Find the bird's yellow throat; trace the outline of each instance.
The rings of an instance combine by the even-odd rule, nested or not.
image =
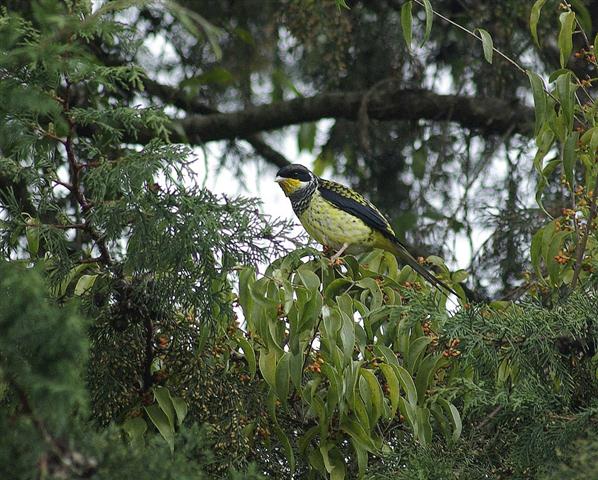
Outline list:
[[[288,178],[284,178],[286,179],[279,180],[278,182],[281,187],[286,195],[290,195],[294,192],[301,187],[302,182],[300,180]]]

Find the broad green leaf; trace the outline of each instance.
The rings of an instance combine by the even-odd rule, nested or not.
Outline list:
[[[565,127],[566,131],[559,135],[559,138],[564,141],[566,134],[571,130],[573,125],[574,103],[574,91],[571,83],[572,73],[566,73],[566,74],[559,76],[556,81],[556,86],[558,97],[562,112],[562,115],[566,123]]]
[[[574,187],[574,168],[576,161],[576,156],[575,151],[579,137],[578,132],[572,132],[567,138],[563,146],[562,152],[562,156],[563,168],[567,182],[569,183],[569,186],[572,190]]]
[[[593,31],[592,27],[592,23],[591,14],[587,7],[584,4],[584,0],[571,0],[569,2],[576,13],[576,17],[577,21],[582,29],[588,34]]]
[[[546,0],[537,0],[532,7],[530,15],[530,28],[531,34],[537,46],[540,47],[537,31],[537,26],[539,21],[542,8],[546,2]]]
[[[306,451],[309,447],[312,441],[316,436],[319,432],[319,426],[315,425],[307,430],[303,436],[298,439],[297,443],[299,451],[302,455],[305,455]]]
[[[446,411],[453,425],[453,429],[452,438],[454,441],[458,440],[461,434],[462,430],[462,422],[460,414],[458,410],[452,403],[447,401],[444,399],[439,399],[440,403]]]
[[[401,8],[400,18],[401,16],[401,25],[403,33],[403,37],[407,46],[408,50],[411,50],[412,38],[412,1],[405,2]]]
[[[31,257],[35,257],[39,251],[40,229],[39,225],[28,225],[26,228],[27,250],[29,251]]]
[[[263,377],[266,381],[271,387],[275,388],[276,376],[276,351],[272,350],[266,353],[262,350],[259,356],[259,365],[260,371]]]
[[[423,353],[432,340],[433,339],[427,336],[422,336],[411,342],[405,364],[406,369],[410,372],[414,373],[417,367],[419,358]]]
[[[391,418],[395,416],[398,406],[400,394],[400,384],[394,369],[390,365],[386,364],[381,364],[380,367],[385,378],[387,383],[389,396],[391,404],[391,410],[390,414]]]
[[[416,388],[420,405],[423,405],[425,398],[425,393],[430,386],[430,382],[437,367],[438,363],[443,357],[439,354],[431,354],[422,359],[420,364],[415,379]]]
[[[362,367],[361,372],[362,377],[366,380],[370,392],[370,396],[372,405],[372,415],[373,413],[371,424],[372,426],[376,424],[381,415],[383,411],[383,393],[377,378],[372,371],[371,371]]]
[[[451,274],[451,280],[456,283],[459,283],[463,282],[468,278],[469,274],[470,273],[463,269],[461,269]]]
[[[305,269],[298,269],[297,274],[304,286],[309,290],[314,291],[319,289],[320,283],[320,278],[312,271]]]
[[[489,64],[492,64],[493,58],[493,41],[491,36],[485,29],[477,28],[474,32],[479,33],[482,43],[484,56],[486,60]]]
[[[355,344],[355,336],[354,321],[344,312],[340,312],[341,319],[342,323],[340,331],[340,336],[344,358],[345,362],[349,362],[352,358],[354,348]]]
[[[70,270],[61,282],[56,286],[51,289],[53,295],[60,297],[64,296],[69,286],[74,279],[78,277],[81,273],[87,269],[91,268],[92,264],[79,264]]]
[[[346,468],[344,459],[342,455],[336,447],[330,453],[329,457],[332,468],[330,472],[330,480],[344,480],[346,475]]]
[[[289,390],[289,379],[290,375],[289,360],[290,354],[289,352],[285,352],[280,359],[276,367],[275,378],[276,386],[276,390],[278,397],[281,401],[285,402],[288,396]]]
[[[175,412],[172,400],[168,389],[164,387],[158,387],[153,387],[153,392],[156,399],[160,407],[164,412],[167,417],[169,422],[174,428],[175,422]]]
[[[397,374],[397,378],[398,378],[401,384],[407,395],[408,402],[412,405],[416,405],[418,400],[416,387],[414,382],[411,376],[408,371],[401,366],[393,366]]]
[[[282,444],[285,455],[289,463],[289,467],[292,475],[295,469],[295,461],[294,452],[290,442],[284,430],[277,425],[272,425],[271,427],[281,444]]]
[[[416,415],[418,427],[418,438],[421,444],[425,446],[430,444],[432,439],[432,428],[430,422],[430,412],[428,408],[418,406],[416,409]]]
[[[153,424],[154,424],[170,448],[171,452],[174,452],[174,426],[169,420],[166,414],[158,404],[152,404],[144,407],[145,410]]]
[[[432,28],[434,15],[432,7],[429,0],[423,0],[426,18],[424,37],[421,46],[423,46],[427,41],[429,39]]]
[[[537,135],[546,118],[547,104],[547,98],[544,83],[541,77],[534,72],[527,70],[526,72],[530,81],[534,101],[535,123],[535,130],[534,128],[535,135]]]
[[[374,352],[379,356],[384,357],[385,362],[392,366],[393,365],[398,367],[400,365],[397,358],[395,353],[388,347],[384,345],[374,345]]]
[[[418,426],[416,412],[416,406],[407,401],[403,397],[399,397],[399,409],[401,413],[407,421],[413,430],[416,438],[418,435]]]
[[[368,464],[368,454],[367,450],[361,442],[352,437],[351,439],[351,443],[356,455],[358,467],[358,478],[363,478]]]
[[[337,278],[328,284],[324,292],[324,296],[326,299],[335,300],[336,296],[337,296],[347,291],[355,283],[349,279],[343,278]]]
[[[242,269],[239,273],[239,303],[247,320],[252,320],[246,317],[250,316],[251,309],[251,302],[252,300],[250,292],[250,288],[256,280],[255,274],[255,270],[251,267],[247,267]]]
[[[342,420],[340,427],[341,430],[351,436],[351,438],[363,447],[367,451],[372,453],[376,451],[376,448],[372,438],[359,422],[348,419],[350,418],[346,418]]]
[[[141,448],[144,444],[144,435],[147,429],[147,423],[143,418],[139,417],[133,417],[128,419],[123,423],[123,428],[129,437],[132,445],[136,448]]]
[[[75,287],[74,292],[75,296],[80,296],[88,292],[93,286],[98,276],[97,274],[95,275],[82,275],[79,279]]]
[[[243,351],[246,360],[248,364],[248,367],[251,377],[255,376],[256,370],[256,359],[255,352],[252,346],[246,338],[241,334],[234,337],[240,347]]]
[[[186,402],[183,398],[175,396],[171,396],[171,400],[176,413],[177,421],[178,425],[180,426],[184,420],[187,414],[188,410],[188,406]]]
[[[302,351],[297,352],[299,353],[293,354],[291,353],[289,360],[289,366],[290,378],[295,388],[299,390],[301,386],[303,375],[303,368],[304,356]]]
[[[560,55],[560,64],[563,69],[568,62],[573,47],[572,38],[575,21],[575,13],[572,11],[568,11],[561,14],[559,18],[561,25],[558,38],[558,44]]]

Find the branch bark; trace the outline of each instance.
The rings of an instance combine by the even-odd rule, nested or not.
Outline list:
[[[487,134],[500,134],[510,130],[514,133],[531,136],[533,129],[533,109],[523,105],[489,97],[472,97],[456,95],[441,95],[425,90],[413,90],[392,89],[377,91],[369,96],[367,103],[367,114],[370,119],[383,120],[410,120],[451,121],[459,124],[463,127]],[[190,114],[179,121],[190,142],[197,143],[247,137],[257,133],[281,128],[292,125],[319,120],[325,118],[342,118],[357,121],[364,96],[369,94],[366,90],[352,92],[334,92],[252,107],[244,110],[227,113],[203,114]]]

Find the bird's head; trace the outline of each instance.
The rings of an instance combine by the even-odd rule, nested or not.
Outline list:
[[[298,164],[291,164],[280,169],[277,174],[275,181],[281,186],[286,196],[292,195],[309,186],[316,178],[314,174],[308,169],[302,165]]]

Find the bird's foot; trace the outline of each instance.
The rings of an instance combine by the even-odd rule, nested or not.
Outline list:
[[[322,245],[322,252],[324,256],[328,256],[333,250],[330,246],[326,245]]]

